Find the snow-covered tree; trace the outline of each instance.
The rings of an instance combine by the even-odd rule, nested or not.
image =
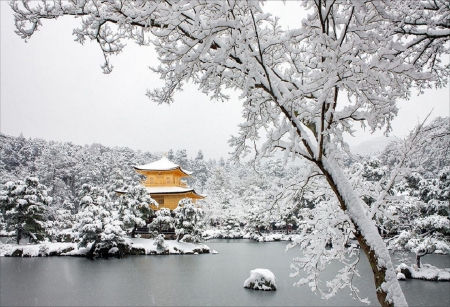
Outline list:
[[[130,186],[126,187],[125,192],[120,198],[119,203],[119,218],[123,223],[125,229],[131,229],[131,237],[134,238],[136,230],[138,226],[145,226],[150,218],[154,213],[150,206],[152,204],[156,206],[156,202],[152,199],[145,188],[141,185],[134,186]]]
[[[91,248],[85,256],[91,259],[95,257],[108,257],[108,251],[114,247],[118,247],[125,242],[125,233],[122,229],[123,223],[111,214],[110,208],[112,204],[109,200],[108,194],[106,190],[86,184],[84,184],[80,193],[80,205],[81,209],[77,215],[77,222],[74,227],[74,230],[78,231],[80,239],[79,246],[86,247],[92,242]]]
[[[174,211],[175,215],[174,222],[175,228],[175,232],[177,236],[177,241],[197,243],[201,241],[202,239],[201,233],[204,226],[204,223],[202,219],[203,215],[203,211],[201,208],[197,208],[190,198],[185,198],[180,201],[178,207]]]
[[[421,91],[432,86],[446,86],[449,70],[448,65],[441,62],[441,57],[449,53],[448,44],[450,37],[449,7],[446,0],[408,1],[404,0],[367,1],[305,0],[301,2],[308,15],[301,23],[301,27],[284,31],[276,19],[264,12],[259,1],[209,1],[187,2],[166,1],[162,2],[121,0],[104,1],[100,0],[48,1],[31,2],[25,0],[10,2],[16,17],[17,33],[27,40],[41,26],[41,20],[70,15],[82,16],[82,26],[73,32],[82,44],[86,39],[97,40],[105,56],[104,72],[112,72],[109,57],[122,51],[124,47],[122,40],[131,38],[141,45],[155,44],[162,65],[154,69],[166,82],[165,87],[147,92],[149,96],[160,103],[173,102],[173,94],[188,80],[197,84],[202,91],[218,99],[228,98],[222,89],[231,87],[243,93],[245,122],[241,127],[241,133],[230,142],[236,147],[235,158],[249,153],[262,130],[267,131],[267,140],[257,151],[258,158],[278,148],[285,151],[285,157],[301,157],[311,162],[326,179],[342,212],[348,217],[360,246],[366,254],[373,269],[378,300],[384,306],[407,305],[399,284],[387,249],[371,219],[365,212],[365,207],[339,165],[338,147],[349,148],[343,141],[344,133],[351,132],[355,121],[373,130],[384,128],[387,133],[391,130],[390,122],[397,113],[396,100],[409,97],[411,89],[415,86]],[[337,99],[342,96],[348,97],[343,103]]]
[[[16,241],[18,245],[21,239],[27,236],[36,241],[44,240],[45,232],[45,223],[48,206],[52,199],[47,194],[47,188],[42,184],[40,184],[38,178],[32,177],[26,177],[24,181],[20,180],[4,183],[0,192],[0,206],[7,231],[14,231],[16,235]]]
[[[396,203],[392,212],[396,217],[394,224],[397,233],[388,243],[389,248],[396,250],[404,250],[416,253],[416,263],[419,268],[421,265],[421,257],[438,251],[446,253],[450,253],[450,218],[449,220],[450,208],[448,198],[441,200],[439,191],[430,199],[430,194],[420,192],[416,194],[422,195],[422,199],[415,196],[404,196],[405,199]],[[427,186],[425,189],[430,190]]]
[[[64,241],[73,239],[71,230],[75,222],[75,215],[71,212],[73,212],[74,206],[71,202],[66,201],[59,207],[55,207],[51,208],[51,214],[48,215],[48,219],[46,222],[46,232],[52,241]]]
[[[152,221],[149,225],[150,231],[156,231],[159,233],[164,232],[162,231],[167,231],[174,228],[174,219],[171,212],[168,208],[161,208],[161,209],[155,212],[155,216],[152,220]]]
[[[201,150],[200,149],[195,159],[192,161],[191,166],[191,171],[193,172],[192,177],[194,181],[193,186],[199,190],[201,192],[202,192],[207,181],[210,175],[210,173],[205,161],[204,158],[203,154]]]
[[[158,250],[165,251],[169,250],[168,249],[168,247],[166,243],[165,242],[165,238],[164,234],[159,234],[155,239],[154,245],[156,246]]]

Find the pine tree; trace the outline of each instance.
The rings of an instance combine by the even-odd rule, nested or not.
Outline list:
[[[2,214],[6,224],[6,230],[11,231],[15,231],[17,244],[20,244],[20,240],[24,237],[28,236],[37,241],[42,240],[45,234],[45,224],[47,208],[51,201],[47,194],[47,189],[44,185],[40,184],[38,179],[34,177],[26,177],[24,181],[20,180],[13,182],[8,182],[2,186],[0,194],[0,205]]]
[[[139,185],[134,186],[130,186],[125,188],[125,193],[120,197],[119,204],[119,218],[123,223],[124,228],[127,229],[132,228],[131,237],[134,238],[138,226],[145,226],[150,217],[154,215],[153,211],[150,207],[151,204],[156,205],[156,203],[150,196],[144,186]]]
[[[149,225],[150,230],[152,231],[156,231],[159,233],[164,232],[162,231],[167,231],[174,228],[174,219],[171,212],[168,208],[161,208],[161,209],[155,212],[155,216],[152,221]]]
[[[77,223],[73,229],[79,231],[79,235],[81,239],[79,243],[79,247],[85,247],[92,242],[91,248],[85,257],[92,259],[95,257],[108,257],[108,251],[114,247],[119,247],[125,243],[125,233],[122,229],[123,223],[113,216],[110,210],[112,204],[109,200],[106,190],[86,184],[84,184],[80,193],[81,198],[80,203],[81,209],[77,215]]]
[[[177,241],[199,243],[202,239],[201,234],[204,224],[202,220],[203,213],[202,209],[195,207],[190,198],[185,198],[179,201],[179,206],[174,210],[175,214],[175,229],[177,237]]]

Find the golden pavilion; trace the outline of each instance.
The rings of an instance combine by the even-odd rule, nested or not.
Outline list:
[[[147,190],[151,197],[159,204],[158,208],[152,206],[152,209],[157,210],[164,208],[172,210],[176,209],[180,200],[184,198],[191,198],[194,203],[199,199],[205,198],[205,195],[197,194],[193,188],[189,188],[182,179],[191,176],[192,172],[183,169],[179,166],[168,160],[166,156],[163,156],[160,160],[144,165],[134,166],[135,171],[145,176],[146,178],[140,182]]]

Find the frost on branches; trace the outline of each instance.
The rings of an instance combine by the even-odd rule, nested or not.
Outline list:
[[[10,1],[15,14],[18,35],[28,40],[41,25],[41,19],[54,19],[66,15],[81,16],[81,26],[74,31],[77,41],[84,43],[86,39],[97,40],[105,56],[104,73],[111,73],[110,56],[122,52],[126,39],[132,39],[140,45],[155,45],[162,65],[153,69],[165,82],[164,88],[147,91],[150,97],[161,104],[173,102],[173,94],[189,81],[197,84],[200,90],[216,99],[228,99],[223,89],[230,88],[242,92],[244,121],[240,126],[240,134],[231,140],[237,158],[255,149],[257,159],[279,149],[284,151],[286,159],[304,158],[314,166],[319,176],[323,176],[334,194],[333,198],[352,225],[355,236],[370,262],[373,269],[378,300],[382,306],[407,305],[396,276],[387,248],[379,235],[371,216],[366,215],[364,202],[360,199],[340,166],[340,149],[349,150],[343,139],[343,133],[351,133],[356,122],[369,130],[383,129],[388,133],[391,129],[391,121],[397,113],[396,99],[408,98],[413,87],[423,89],[446,86],[450,68],[440,60],[449,53],[448,44],[450,36],[449,8],[447,0],[427,0],[421,1],[399,0],[372,1],[350,0],[299,1],[309,15],[299,23],[298,28],[284,30],[270,14],[264,13],[261,1],[144,1],[118,0],[28,1]],[[255,145],[263,132],[267,141],[258,149]]]
[[[450,208],[448,200],[450,188],[450,153],[447,148],[450,141],[450,123],[448,118],[437,118],[427,125],[419,124],[406,138],[392,142],[378,158],[370,158],[361,164],[355,163],[350,172],[354,178],[362,177],[363,180],[354,180],[355,188],[370,208],[368,210],[375,220],[380,231],[390,236],[387,241],[389,249],[416,252],[416,265],[420,268],[420,258],[427,254],[436,252],[449,253],[450,222],[449,217]]]
[[[40,184],[38,179],[34,177],[26,177],[24,181],[20,180],[9,182],[3,185],[0,191],[0,205],[1,211],[5,225],[7,231],[14,231],[16,236],[16,243],[20,245],[20,240],[24,237],[28,237],[37,242],[41,240],[45,237],[45,225],[47,210],[47,205],[51,202],[51,198],[47,196],[47,189],[44,185]]]
[[[77,222],[73,228],[79,232],[80,241],[78,247],[86,247],[91,244],[90,250],[85,257],[92,259],[95,257],[108,257],[108,252],[112,247],[120,248],[125,242],[125,233],[122,229],[122,222],[116,219],[112,214],[111,210],[112,204],[109,200],[108,193],[103,189],[86,184],[84,184],[80,193],[81,200],[80,203],[81,210],[77,213]]]

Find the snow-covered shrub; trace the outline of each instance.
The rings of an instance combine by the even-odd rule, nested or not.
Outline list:
[[[202,241],[202,237],[201,233],[204,226],[204,223],[202,219],[203,215],[203,212],[201,208],[196,208],[191,199],[189,198],[185,198],[179,201],[179,206],[174,210],[175,214],[175,230],[177,237],[177,241],[197,243]]]
[[[145,226],[148,219],[153,215],[153,211],[150,207],[151,204],[155,205],[156,203],[150,196],[144,186],[138,185],[136,186],[130,186],[125,188],[125,193],[120,197],[119,206],[119,218],[123,223],[124,229],[131,229],[131,237],[135,238],[135,233],[138,226]]]
[[[258,268],[250,271],[250,276],[244,283],[244,288],[247,288],[257,290],[272,291],[277,289],[276,283],[276,279],[274,275],[270,270]]]
[[[74,227],[74,230],[78,231],[80,238],[79,247],[86,247],[89,243],[93,243],[87,256],[89,258],[104,256],[102,257],[108,257],[108,252],[111,248],[125,245],[125,233],[122,229],[123,223],[111,215],[109,197],[107,192],[103,189],[85,184],[82,187],[81,195],[82,197],[80,203],[81,209],[77,215],[77,223]]]
[[[50,249],[48,245],[44,244],[43,244],[39,246],[39,256],[40,256],[44,257],[49,255],[49,251]]]
[[[156,231],[160,233],[163,231],[167,231],[174,228],[174,219],[172,216],[171,211],[167,208],[161,208],[161,209],[155,212],[155,216],[149,226],[150,231]]]
[[[156,238],[154,244],[157,248],[159,250],[164,251],[168,250],[168,247],[166,243],[165,244],[165,239],[164,234],[159,234]]]
[[[40,241],[44,239],[45,235],[45,226],[46,214],[48,209],[48,205],[52,200],[47,194],[47,187],[39,183],[39,179],[34,177],[26,177],[24,181],[20,180],[13,182],[8,182],[1,187],[0,196],[0,211],[3,212],[3,217],[7,231],[15,231],[16,241],[18,245],[22,237],[28,236],[36,241]]]

